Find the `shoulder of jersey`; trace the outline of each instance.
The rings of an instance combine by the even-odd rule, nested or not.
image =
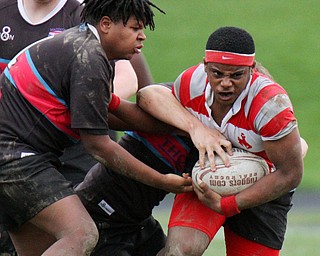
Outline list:
[[[80,20],[80,16],[82,9],[83,11],[83,6],[79,1],[75,0],[68,0],[63,8],[65,9],[67,13],[71,15],[75,15],[79,16],[79,20]]]
[[[13,6],[17,6],[17,0],[0,0],[0,11],[5,8],[9,8]]]

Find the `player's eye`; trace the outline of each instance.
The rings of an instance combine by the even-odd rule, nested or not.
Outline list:
[[[224,75],[222,72],[215,70],[213,72],[212,70],[212,75],[216,78],[222,78]]]
[[[245,74],[244,73],[242,70],[241,72],[237,72],[233,74],[230,75],[230,78],[233,79],[238,79],[243,78],[241,77]]]

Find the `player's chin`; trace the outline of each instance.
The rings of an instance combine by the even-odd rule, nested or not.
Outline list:
[[[127,60],[131,60],[135,54],[136,53],[131,53],[127,55],[126,58]]]
[[[120,58],[117,59],[121,60],[119,59],[124,60],[131,60],[134,54],[125,54],[127,55],[124,55]]]
[[[116,59],[127,60],[128,60],[132,59],[135,54],[134,52],[127,52],[120,55],[122,56]]]
[[[133,55],[136,55],[141,54],[142,51],[141,50],[142,46],[141,48],[137,47],[136,48],[135,47],[131,53],[133,57]]]

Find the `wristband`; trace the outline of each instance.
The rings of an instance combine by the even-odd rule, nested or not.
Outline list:
[[[233,196],[223,197],[221,198],[220,203],[221,209],[223,213],[226,217],[230,217],[232,216],[240,213],[240,210],[239,210],[236,202],[235,195],[231,195]]]
[[[112,92],[112,97],[111,101],[110,101],[108,106],[108,110],[111,112],[115,111],[119,106],[120,104],[120,98],[116,95],[113,93]]]

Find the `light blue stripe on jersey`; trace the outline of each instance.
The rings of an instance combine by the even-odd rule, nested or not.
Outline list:
[[[11,61],[6,59],[1,58],[0,59],[0,63],[1,63],[7,64]]]
[[[31,58],[29,50],[26,50],[25,55],[26,53],[26,57],[32,71],[39,81],[49,93],[53,96],[62,104],[66,107],[68,107],[67,106],[66,102],[62,99],[58,97],[48,84],[47,84],[38,71],[35,66]]]
[[[4,74],[11,83],[13,85],[15,86],[13,87],[17,87],[8,69],[9,68],[6,68],[3,73],[4,73]]]

